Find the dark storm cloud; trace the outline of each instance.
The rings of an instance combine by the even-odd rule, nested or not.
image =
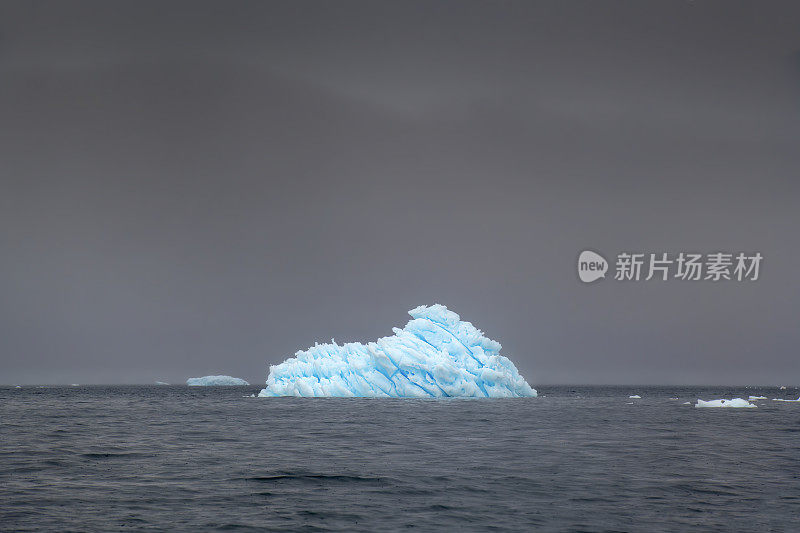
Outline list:
[[[797,252],[800,82],[796,4],[708,2],[466,3],[297,3],[2,2],[0,6],[0,338],[2,382],[148,382],[223,372],[261,382],[272,364],[317,341],[371,340],[406,322],[405,310],[422,303],[443,302],[498,340],[532,384],[552,382],[774,383],[799,381]],[[761,251],[766,257],[761,281],[753,283],[602,283],[580,286],[572,263],[586,247],[613,255],[620,251]]]

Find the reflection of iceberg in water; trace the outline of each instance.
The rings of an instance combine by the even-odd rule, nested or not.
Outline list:
[[[305,351],[300,351],[279,365],[271,366],[265,389],[258,396],[414,397],[419,398],[444,397],[531,397],[537,394],[527,383],[510,360],[499,354],[501,344],[483,336],[482,332],[442,305],[420,306],[408,312],[413,317],[403,329],[393,328],[394,335],[370,343],[318,344]]]

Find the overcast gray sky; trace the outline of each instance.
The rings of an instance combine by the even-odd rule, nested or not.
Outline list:
[[[0,383],[149,383],[222,372],[263,384],[269,367],[316,341],[371,341],[406,323],[406,310],[421,304],[443,303],[499,341],[530,384],[579,383],[800,384],[800,250],[800,4],[772,2],[117,2],[1,1],[0,6]],[[765,256],[758,282],[619,282],[609,278],[586,286],[577,279],[575,261],[585,247],[613,258],[618,252],[759,251]]]

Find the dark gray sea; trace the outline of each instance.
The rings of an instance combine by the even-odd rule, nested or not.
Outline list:
[[[46,387],[0,388],[0,530],[114,531],[149,530],[186,531],[231,530],[310,531],[576,531],[707,532],[800,531],[800,403],[776,402],[771,398],[798,398],[797,388],[538,387],[540,398],[500,400],[271,399],[246,397],[261,387],[190,388],[181,386]],[[686,401],[767,395],[756,409],[696,409]]]

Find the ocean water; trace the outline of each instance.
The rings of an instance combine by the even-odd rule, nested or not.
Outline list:
[[[541,398],[498,400],[304,399],[246,397],[260,387],[190,388],[181,386],[51,387],[0,388],[0,530],[106,531],[154,530],[391,531],[413,529],[424,531],[800,531],[800,403],[758,401],[758,409],[697,409],[682,402],[753,395],[796,398],[800,391],[765,388],[538,387]]]

